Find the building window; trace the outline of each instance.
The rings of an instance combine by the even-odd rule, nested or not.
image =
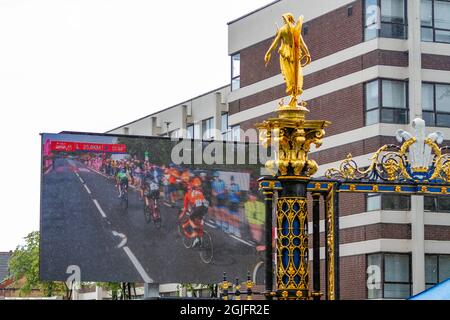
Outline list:
[[[240,88],[240,53],[238,53],[231,56],[231,89],[232,91]]]
[[[364,21],[364,28],[365,26],[364,37],[365,41],[367,41],[379,37],[390,38],[407,39],[407,26],[406,11],[407,9],[405,0],[365,0]]]
[[[426,287],[427,289],[437,284],[450,278],[450,255],[425,255],[425,267]]]
[[[194,131],[193,138],[196,139],[201,139],[201,123],[195,123],[194,126]]]
[[[450,43],[450,1],[446,0],[421,0],[421,35],[422,41],[433,42],[437,42]]]
[[[407,124],[408,120],[407,93],[407,82],[394,80],[378,79],[365,84],[365,122],[366,126],[377,123],[384,123]]]
[[[194,137],[194,126],[193,124],[186,126],[186,138],[189,139],[193,139]]]
[[[410,196],[406,195],[386,194],[372,193],[368,193],[366,200],[366,212],[380,210],[402,211],[406,211],[410,210],[411,204],[411,200]]]
[[[221,130],[222,140],[230,140],[231,138],[231,127],[228,125],[229,121],[229,114],[227,113],[223,113],[221,116]]]
[[[448,197],[428,196],[424,196],[424,211],[433,212],[437,212],[450,213],[450,200]]]
[[[240,125],[236,125],[232,127],[231,128],[231,140],[234,141],[239,141],[241,140],[240,133]]]
[[[209,140],[210,139],[214,139],[214,118],[212,117],[208,119],[202,121],[202,135],[203,139]]]
[[[411,294],[411,281],[410,258],[410,254],[382,253],[375,254],[371,254],[367,256],[367,266],[377,267],[381,272],[381,278],[375,282],[373,286],[368,287],[367,297],[370,299],[379,299],[383,298],[390,299],[401,299],[408,298]]]
[[[423,118],[428,126],[447,127],[450,127],[450,85],[442,84],[422,83],[422,114]]]

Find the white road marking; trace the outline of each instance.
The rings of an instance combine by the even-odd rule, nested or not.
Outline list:
[[[83,185],[88,193],[91,194],[91,192],[89,188],[88,188],[86,184],[83,184]]]
[[[67,162],[71,165],[75,167],[77,167],[75,162],[71,159],[67,159]]]
[[[83,179],[81,177],[77,172],[74,172],[75,174],[79,179],[82,184],[84,184],[85,183]]]
[[[100,206],[97,200],[95,199],[93,199],[93,201],[99,211],[103,218],[106,218],[106,215]]]
[[[217,226],[214,225],[207,222],[205,222],[205,226],[206,225],[212,228],[217,229]]]
[[[229,236],[249,246],[253,246],[252,247],[254,246],[252,244],[237,237],[233,235],[231,235]]]
[[[121,237],[123,239],[122,242],[118,245],[118,249],[122,247],[125,252],[136,269],[142,278],[145,283],[152,283],[155,281],[154,280],[150,278],[141,264],[136,257],[132,252],[127,246],[123,246],[127,243],[127,238],[124,234],[116,232],[117,231],[112,231],[113,235]],[[93,201],[103,218],[107,217],[103,210],[96,199],[93,199]],[[90,193],[91,193],[87,186],[84,183],[77,173],[76,173],[84,185],[89,194]],[[107,222],[111,225],[111,224],[108,220]]]
[[[123,249],[128,256],[131,261],[142,278],[145,283],[152,283],[155,281],[154,280],[150,278],[140,263],[135,256],[127,246],[123,247]]]
[[[117,231],[112,231],[112,233],[114,236],[118,236],[118,237],[122,238],[122,239],[121,243],[116,247],[118,248],[122,248],[127,242],[127,238],[123,233],[115,232]]]
[[[264,263],[265,262],[261,261],[255,266],[253,273],[253,281],[256,281],[256,278],[257,272],[259,269]]]

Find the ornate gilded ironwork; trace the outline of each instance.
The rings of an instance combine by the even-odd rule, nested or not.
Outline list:
[[[335,271],[335,229],[334,231],[335,223],[334,196],[334,189],[330,189],[325,198],[326,202],[326,262],[326,282],[327,298],[330,300],[335,300],[335,285],[336,287],[335,278],[336,278]]]
[[[302,197],[295,198],[293,197],[282,197],[278,199],[277,208],[277,232],[278,236],[277,241],[277,287],[281,294],[281,299],[286,299],[289,297],[295,297],[298,299],[308,299],[309,297],[308,254],[307,208],[306,198]]]
[[[271,191],[278,190],[282,189],[281,184],[279,181],[275,180],[271,179],[261,179],[259,182],[259,189],[265,191]]]
[[[232,285],[227,279],[226,273],[224,271],[223,275],[223,279],[219,287],[221,287],[220,288],[222,292],[222,299],[224,300],[228,300],[229,296],[229,289]]]
[[[247,298],[245,299],[249,300],[252,300],[253,290],[253,288],[255,284],[251,279],[251,276],[249,271],[248,270],[247,279],[247,280],[245,284],[246,286],[247,292],[246,290]]]
[[[236,300],[240,300],[241,290],[240,292],[241,286],[241,285],[238,278],[236,278],[234,295],[234,299]]]
[[[305,112],[297,107],[297,115],[286,117],[282,113],[287,110],[278,110],[279,114],[279,118],[271,118],[256,126],[260,131],[260,141],[265,148],[270,146],[274,148],[275,159],[266,162],[266,168],[274,175],[289,176],[287,175],[309,177],[316,173],[318,169],[317,163],[313,160],[308,158],[308,154],[313,143],[317,148],[321,146],[323,137],[325,133],[324,128],[330,123],[326,121],[314,121],[304,120]]]
[[[364,169],[359,167],[350,154],[340,164],[339,168],[332,168],[327,170],[325,174],[326,178],[335,178],[349,180],[387,181],[412,182],[442,182],[446,183],[450,182],[450,154],[447,153],[448,147],[440,148],[439,145],[443,140],[443,135],[440,131],[429,134],[425,139],[425,121],[419,118],[415,118],[412,125],[415,129],[417,136],[413,136],[409,133],[403,130],[398,130],[396,135],[399,142],[404,142],[399,146],[391,144],[382,146],[370,159],[370,165]]]
[[[308,181],[318,170],[317,162],[307,157],[312,145],[319,149],[325,134],[324,128],[331,123],[323,120],[306,120],[306,116],[309,111],[306,102],[297,100],[303,91],[303,68],[311,62],[311,56],[301,34],[303,22],[303,15],[296,22],[292,14],[287,13],[282,16],[285,25],[278,29],[274,40],[264,58],[266,65],[269,61],[272,53],[279,45],[280,63],[281,72],[286,83],[286,91],[290,99],[286,105],[282,98],[277,109],[277,117],[268,119],[256,125],[259,130],[259,137],[262,145],[273,150],[274,158],[266,162],[265,166],[272,175],[276,177],[279,182],[262,182],[261,189],[278,186],[280,194],[277,204],[277,248],[278,252],[277,279],[277,294],[280,299],[310,299],[308,276],[308,247],[306,194]]]

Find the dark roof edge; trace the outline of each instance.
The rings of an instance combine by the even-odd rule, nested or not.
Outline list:
[[[111,129],[105,132],[106,133],[110,133],[110,132],[118,129],[128,125],[132,124],[149,117],[162,112],[166,111],[170,109],[189,102],[196,99],[201,97],[212,93],[218,90],[220,90],[230,86],[230,84],[228,84],[209,91],[205,93],[201,94],[189,99],[171,106],[152,113],[137,119],[125,124],[119,126],[113,129]]]

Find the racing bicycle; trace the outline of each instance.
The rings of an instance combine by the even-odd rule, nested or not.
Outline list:
[[[212,263],[213,255],[213,243],[212,238],[209,232],[203,229],[203,236],[199,238],[199,244],[193,248],[193,245],[195,238],[189,237],[184,230],[183,226],[187,221],[190,216],[191,212],[190,210],[185,213],[182,219],[178,219],[178,232],[182,239],[182,243],[186,249],[198,249],[201,261],[206,264]],[[181,213],[181,209],[179,215],[179,217]]]
[[[128,184],[126,183],[122,183],[121,186],[122,194],[121,192],[120,201],[120,205],[123,211],[128,209]]]
[[[149,204],[148,206],[144,198],[144,217],[146,222],[148,223],[153,220],[154,226],[158,229],[162,228],[161,227],[161,219],[160,210],[158,204],[158,199],[155,198],[148,195],[144,195],[146,199],[147,197]]]

